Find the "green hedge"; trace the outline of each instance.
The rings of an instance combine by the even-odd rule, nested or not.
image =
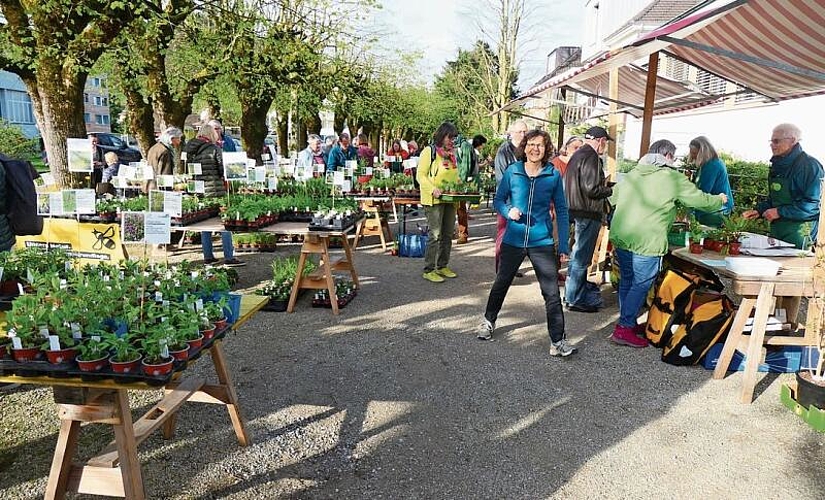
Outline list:
[[[750,162],[738,159],[724,153],[719,155],[726,165],[735,203],[735,212],[740,212],[754,208],[758,202],[767,198],[767,183],[769,164],[762,162]]]

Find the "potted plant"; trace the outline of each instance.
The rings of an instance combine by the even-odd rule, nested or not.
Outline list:
[[[172,371],[174,359],[169,353],[169,343],[168,334],[165,328],[152,328],[140,342],[143,354],[141,362],[144,374],[155,377],[168,375]]]
[[[136,373],[141,359],[141,354],[139,350],[133,343],[131,336],[120,336],[110,333],[104,335],[105,342],[112,354],[109,360],[113,372],[123,374]]]
[[[689,239],[690,243],[689,252],[695,254],[701,254],[703,251],[702,241],[705,235],[705,231],[704,229],[695,217],[691,216],[689,224]]]
[[[96,372],[102,370],[108,364],[109,352],[109,346],[101,337],[102,333],[97,331],[89,333],[93,334],[83,342],[77,345],[78,356],[75,359],[81,371],[90,372]]]
[[[216,331],[221,330],[227,326],[227,320],[224,308],[226,307],[227,301],[226,297],[221,297],[218,302],[211,302],[204,304],[205,313],[209,322],[215,326]]]
[[[73,335],[73,330],[64,322],[63,315],[59,313],[61,309],[57,308],[50,313],[49,322],[49,338],[41,344],[41,350],[45,352],[48,361],[52,364],[58,364],[73,361],[77,354],[76,346],[77,342]],[[57,341],[53,341],[54,337]]]
[[[11,353],[14,360],[18,362],[27,362],[40,359],[42,355],[40,348],[43,337],[40,334],[40,326],[45,318],[41,311],[45,309],[36,295],[27,294],[19,297],[12,303],[12,309],[6,313],[6,321],[10,327],[9,336],[11,337],[13,332]]]
[[[724,251],[732,255],[739,255],[741,245],[740,238],[749,226],[750,222],[740,216],[731,216],[723,218],[722,233],[722,239],[725,246]]]

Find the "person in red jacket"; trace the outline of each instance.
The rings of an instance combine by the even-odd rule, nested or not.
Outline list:
[[[394,161],[385,160],[384,164],[386,167],[391,169],[392,173],[398,173],[403,172],[403,161],[408,159],[410,154],[401,147],[400,140],[395,139],[386,154],[387,157],[401,158]]]

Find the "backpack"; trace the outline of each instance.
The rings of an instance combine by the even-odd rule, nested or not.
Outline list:
[[[37,215],[37,194],[33,174],[34,170],[29,162],[14,160],[0,153],[0,162],[6,173],[6,203],[5,212],[13,233],[18,236],[35,235],[41,234],[43,229],[43,218]]]
[[[702,303],[697,306],[691,307],[687,315],[685,323],[676,330],[665,345],[661,357],[662,361],[679,366],[697,364],[704,356],[711,347],[727,334],[733,320],[735,309],[730,299],[726,295],[709,294],[701,298],[695,295],[694,300]]]

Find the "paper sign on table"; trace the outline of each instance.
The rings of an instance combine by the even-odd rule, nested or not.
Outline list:
[[[267,180],[267,189],[274,191],[278,190],[277,189],[278,182],[278,178],[276,177],[268,177]]]
[[[50,206],[49,211],[50,215],[57,216],[64,215],[63,204],[63,196],[61,191],[56,193],[49,193],[50,199]]]
[[[67,143],[69,170],[71,172],[91,172],[93,169],[93,157],[94,149],[89,139],[78,139],[68,138]]]
[[[189,181],[187,184],[187,191],[193,193],[198,193],[202,194],[205,193],[205,181],[200,181],[194,180],[196,181]]]
[[[373,175],[373,167],[366,167],[365,171],[365,175]]]
[[[223,152],[222,154],[224,170],[224,178],[227,180],[243,180],[247,179],[247,157],[245,152]]]
[[[190,163],[188,164],[187,165],[187,173],[191,175],[202,175],[202,165],[199,163]]]
[[[345,180],[344,172],[342,171],[335,171],[333,174],[333,184],[336,185],[342,186]]]
[[[170,215],[167,213],[147,212],[145,216],[145,242],[149,244],[170,244],[171,222]]]
[[[267,170],[265,166],[256,166],[250,169],[250,180],[253,182],[266,182],[266,170]]]
[[[158,187],[163,187],[174,188],[174,175],[158,175],[157,178],[157,183]]]
[[[176,192],[164,191],[164,212],[173,217],[182,217],[182,193]]]
[[[46,216],[51,214],[51,193],[37,193],[37,214],[40,215],[46,215]]]
[[[348,179],[343,182],[342,187],[342,191],[346,193],[346,192],[350,192],[352,188],[352,181]]]
[[[51,186],[55,185],[55,180],[53,174],[49,173],[42,173],[40,177],[41,177],[44,186]]]
[[[145,217],[151,212],[121,212],[121,241],[125,243],[139,243],[145,241]]]
[[[347,160],[345,163],[345,168],[350,168],[354,169],[357,168],[357,161],[355,160]]]
[[[120,165],[118,172],[118,177],[126,179],[134,179],[136,176],[136,169],[134,165],[130,164],[131,165]]]
[[[95,214],[97,211],[95,201],[95,191],[91,189],[80,189],[76,191],[76,213],[81,214]]]
[[[187,151],[186,153],[185,151],[180,153],[180,157],[181,161],[186,161],[188,156]]]

